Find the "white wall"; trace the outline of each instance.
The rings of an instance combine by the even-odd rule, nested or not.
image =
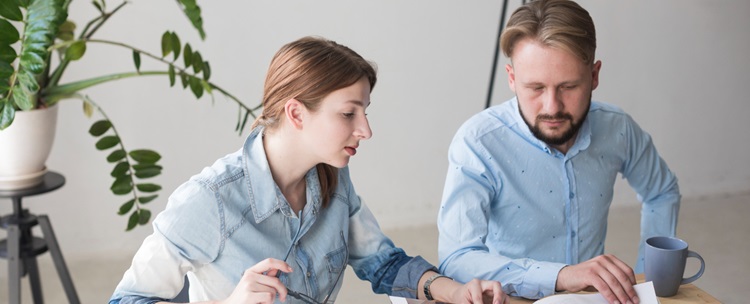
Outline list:
[[[126,42],[158,54],[160,37],[164,30],[175,30],[210,62],[213,70],[212,80],[253,106],[259,101],[265,72],[272,55],[283,44],[306,35],[321,35],[347,45],[379,65],[379,82],[373,94],[369,117],[375,136],[363,145],[351,165],[356,187],[385,228],[434,223],[443,187],[448,144],[459,124],[484,107],[501,1],[249,1],[243,0],[201,1],[208,39],[202,43],[172,0],[134,1],[98,33],[98,37]],[[595,99],[611,102],[625,109],[653,136],[657,147],[679,178],[684,198],[750,191],[750,161],[743,157],[750,148],[746,123],[750,110],[747,86],[750,81],[750,41],[748,37],[750,2],[742,0],[724,1],[677,0],[599,1],[580,1],[591,13],[597,25],[599,44],[598,56],[603,62],[600,87],[594,92]],[[196,102],[189,92],[168,88],[167,78],[143,78],[99,86],[85,92],[103,106],[122,134],[128,149],[153,148],[163,155],[164,174],[155,181],[165,186],[161,198],[149,204],[155,213],[163,209],[170,191],[214,160],[239,148],[244,138],[234,133],[236,106],[219,96],[214,104],[206,97]],[[92,121],[83,116],[79,100],[62,101],[56,142],[47,166],[67,176],[67,185],[56,192],[26,199],[25,206],[35,213],[49,213],[65,254],[101,254],[114,251],[133,252],[151,230],[149,226],[125,233],[126,218],[114,214],[126,198],[113,196],[109,191],[111,166],[104,161],[107,154],[93,149],[95,140],[86,133]],[[91,44],[83,61],[72,64],[64,80],[70,81],[96,75],[102,70],[114,72],[131,70],[130,52]],[[81,27],[94,10],[88,1],[73,1],[71,16]],[[495,104],[512,97],[501,66],[494,95]],[[619,183],[616,204],[635,204],[634,193]],[[143,71],[162,67],[144,58]],[[0,204],[0,215],[11,212],[9,202]]]

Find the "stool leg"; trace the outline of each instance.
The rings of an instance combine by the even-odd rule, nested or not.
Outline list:
[[[24,264],[29,275],[29,280],[32,291],[33,299],[35,304],[42,304],[44,303],[41,285],[38,265],[36,257],[30,257],[24,259]]]
[[[45,214],[38,216],[38,221],[43,233],[46,242],[49,249],[60,278],[69,301],[69,303],[76,304],[80,303],[71,278],[67,268],[60,249],[48,218]]]
[[[20,257],[20,231],[18,226],[12,225],[8,225],[8,236],[7,243],[8,247],[9,277],[8,276],[9,284],[9,304],[20,304],[21,300],[20,291],[22,259]]]

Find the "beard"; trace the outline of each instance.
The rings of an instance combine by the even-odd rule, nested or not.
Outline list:
[[[548,114],[538,114],[533,124],[528,121],[524,115],[520,105],[519,106],[519,111],[522,118],[534,136],[547,144],[553,146],[557,146],[565,144],[575,136],[581,127],[586,118],[590,108],[591,102],[591,97],[589,97],[589,103],[581,118],[576,121],[570,113],[558,112],[552,115]],[[559,135],[548,135],[543,132],[538,123],[546,120],[566,120],[570,122],[570,126]]]

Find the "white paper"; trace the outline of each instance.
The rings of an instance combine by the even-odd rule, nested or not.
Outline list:
[[[593,293],[589,294],[563,294],[546,297],[533,303],[535,304],[608,304],[607,300],[599,293]],[[634,285],[635,290],[638,295],[641,304],[657,304],[659,303],[654,290],[653,283],[649,281],[641,284]]]
[[[401,297],[399,297],[389,296],[390,302],[393,304],[406,304],[408,303],[405,298]]]

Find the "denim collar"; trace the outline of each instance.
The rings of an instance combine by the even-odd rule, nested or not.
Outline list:
[[[281,193],[272,176],[266,155],[263,143],[263,127],[256,127],[247,138],[244,144],[242,154],[243,168],[249,193],[250,202],[255,222],[259,223],[271,216],[275,211],[279,210],[286,216],[295,217],[288,203]],[[317,214],[321,207],[320,188],[317,171],[314,166],[305,174],[306,182],[306,196],[307,200],[305,210],[309,210],[308,205],[312,205],[312,210],[313,214]]]

